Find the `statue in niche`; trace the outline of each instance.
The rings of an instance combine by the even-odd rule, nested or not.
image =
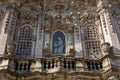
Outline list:
[[[52,53],[55,54],[64,54],[65,52],[65,38],[64,34],[60,31],[58,31],[53,35],[53,39],[52,42],[53,40],[52,45]]]
[[[61,37],[58,37],[56,41],[55,40],[54,49],[55,47],[54,52],[57,53],[62,53],[64,47],[63,40],[62,41]]]

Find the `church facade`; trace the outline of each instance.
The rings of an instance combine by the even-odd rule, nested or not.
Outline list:
[[[120,80],[120,0],[0,0],[0,80]]]

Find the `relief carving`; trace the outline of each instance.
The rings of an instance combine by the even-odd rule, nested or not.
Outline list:
[[[109,53],[110,51],[110,43],[103,43],[101,46],[102,51],[105,53]]]
[[[8,43],[7,46],[7,51],[8,55],[10,55],[14,52],[15,48],[15,45],[12,43]]]
[[[50,42],[46,41],[44,46],[43,53],[44,56],[50,56],[51,54],[51,52],[49,48],[49,43]]]
[[[71,56],[75,56],[75,49],[71,48],[70,50],[70,54]]]

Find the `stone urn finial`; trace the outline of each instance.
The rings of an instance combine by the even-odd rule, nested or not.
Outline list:
[[[106,42],[102,44],[101,47],[102,52],[107,53],[111,52],[110,51],[110,43]]]
[[[15,47],[16,46],[12,43],[8,43],[7,46],[7,52],[9,55],[14,51]]]

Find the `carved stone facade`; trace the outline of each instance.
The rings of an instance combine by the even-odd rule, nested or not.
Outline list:
[[[120,80],[120,0],[96,0],[98,1],[92,0],[0,0],[0,80]]]

